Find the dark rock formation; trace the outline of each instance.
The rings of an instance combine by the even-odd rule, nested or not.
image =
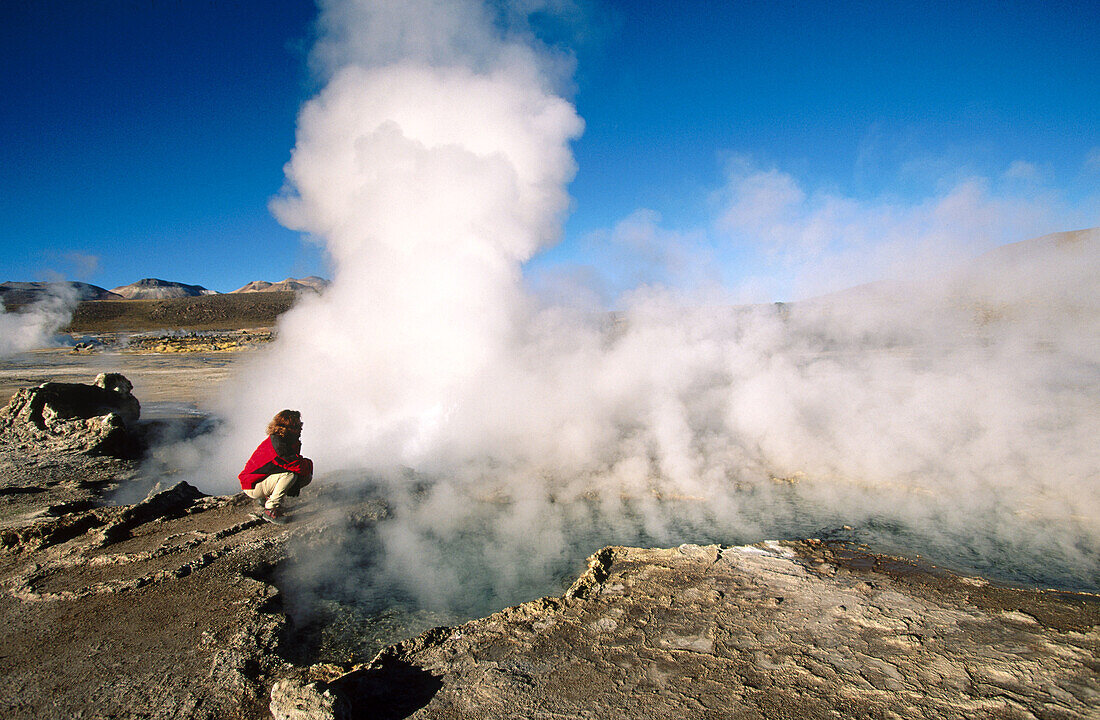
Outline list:
[[[1094,596],[994,588],[983,580],[955,576],[899,560],[807,542],[731,548],[688,546],[665,550],[608,547],[590,559],[589,569],[562,598],[543,598],[455,628],[440,628],[382,651],[371,664],[312,688],[302,682],[301,696],[328,691],[347,702],[348,716],[435,718],[503,717],[678,718],[925,718],[932,717],[1095,718],[1100,696],[1100,604]],[[341,704],[333,700],[331,717],[340,717]],[[324,717],[314,703],[309,718]],[[406,705],[394,712],[397,698]]]
[[[130,454],[136,450],[137,440],[135,432],[140,413],[140,403],[133,395],[130,381],[118,373],[105,373],[98,375],[93,385],[51,382],[16,391],[6,408],[0,409],[0,432],[13,442],[31,446],[40,446],[54,452],[80,452],[117,455]]]

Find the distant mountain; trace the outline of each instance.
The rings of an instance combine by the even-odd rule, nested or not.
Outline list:
[[[253,281],[236,290],[231,292],[235,293],[264,292],[278,292],[287,291],[298,292],[305,291],[322,292],[329,284],[329,280],[316,276],[310,276],[302,279],[288,278],[280,282],[274,283],[263,281]]]
[[[975,265],[982,270],[994,268],[1000,271],[1031,273],[1037,265],[1044,267],[1052,263],[1063,265],[1079,265],[1083,264],[1095,266],[1100,248],[1100,227],[1080,230],[1054,233],[997,247],[976,258]]]
[[[1055,233],[998,247],[976,258],[968,265],[963,267],[954,279],[956,288],[965,288],[968,295],[1013,308],[1016,314],[1029,312],[1039,307],[1060,307],[1068,311],[1083,312],[1089,315],[1098,308],[1097,280],[1100,276],[1100,227],[1081,230]]]
[[[1072,308],[1095,301],[1096,278],[1100,276],[1100,228],[1053,233],[996,247],[950,270],[932,285],[943,297],[962,302],[973,300],[1001,303],[1006,307],[1026,304],[1050,306],[1053,301]],[[893,303],[916,297],[928,279],[917,278],[912,280],[881,280],[845,289],[805,301],[809,304],[841,304],[864,305]]]
[[[100,287],[82,282],[65,281],[61,282],[17,282],[10,281],[0,284],[0,298],[6,307],[30,304],[50,296],[80,301],[114,299],[122,299],[119,295]]]
[[[158,279],[147,278],[128,285],[114,288],[110,291],[126,299],[170,299],[218,294],[216,292],[198,285],[191,285]]]

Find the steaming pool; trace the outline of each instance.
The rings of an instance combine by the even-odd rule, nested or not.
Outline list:
[[[389,477],[348,471],[320,475],[302,500],[330,510],[324,530],[299,537],[290,547],[288,560],[274,572],[294,628],[293,650],[301,661],[366,661],[381,647],[437,625],[453,625],[538,597],[561,594],[584,569],[586,558],[606,545],[673,546],[683,543],[732,545],[811,537],[866,545],[872,552],[916,558],[955,571],[1010,584],[1100,593],[1100,559],[1095,520],[1075,510],[1067,497],[1059,512],[1017,504],[1012,496],[986,493],[977,498],[891,484],[846,483],[816,479],[741,478],[690,496],[676,496],[655,485],[651,492],[624,493],[582,481],[583,492],[565,492],[570,483],[541,482],[518,489],[411,473]],[[121,372],[132,380],[146,419],[197,427],[214,427],[208,408],[245,354],[146,355],[115,353],[71,356],[65,348],[23,354],[0,361],[0,389],[10,394],[17,388],[48,381],[89,382],[100,372]]]
[[[1033,536],[1015,542],[984,531],[977,517],[971,533],[933,534],[885,515],[863,516],[858,507],[847,513],[822,505],[812,489],[788,483],[738,489],[736,508],[727,502],[717,508],[704,499],[615,498],[585,497],[568,502],[453,497],[451,487],[417,477],[411,493],[348,474],[318,479],[340,486],[342,501],[357,508],[330,531],[297,543],[275,575],[295,630],[292,644],[297,660],[313,662],[367,662],[381,648],[436,626],[459,624],[526,601],[563,593],[586,567],[586,558],[608,544],[668,548],[682,543],[740,545],[770,540],[816,538],[862,545],[874,553],[896,555],[1010,585],[1097,592],[1100,587],[1096,556],[1076,555],[1055,543]]]

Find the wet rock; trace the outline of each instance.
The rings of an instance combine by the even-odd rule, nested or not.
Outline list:
[[[0,410],[0,433],[15,443],[24,443],[54,452],[83,452],[91,454],[123,455],[135,452],[139,443],[135,431],[140,414],[140,403],[132,393],[132,383],[119,373],[103,373],[96,377],[94,384],[49,382],[16,391],[7,406]]]
[[[1095,596],[998,588],[904,561],[805,542],[733,548],[688,546],[667,550],[607,548],[591,558],[589,569],[562,598],[543,598],[455,628],[441,628],[382,651],[373,662],[331,683],[347,697],[354,715],[382,710],[378,697],[417,697],[417,702],[393,717],[432,718],[489,717],[595,717],[911,718],[944,717],[1094,718],[1100,694],[1100,604]]]

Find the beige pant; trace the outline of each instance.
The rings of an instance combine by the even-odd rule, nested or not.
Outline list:
[[[273,510],[279,508],[285,495],[294,485],[298,479],[298,474],[290,472],[269,475],[255,485],[253,489],[242,490],[245,494],[254,499],[266,499],[265,508]]]

